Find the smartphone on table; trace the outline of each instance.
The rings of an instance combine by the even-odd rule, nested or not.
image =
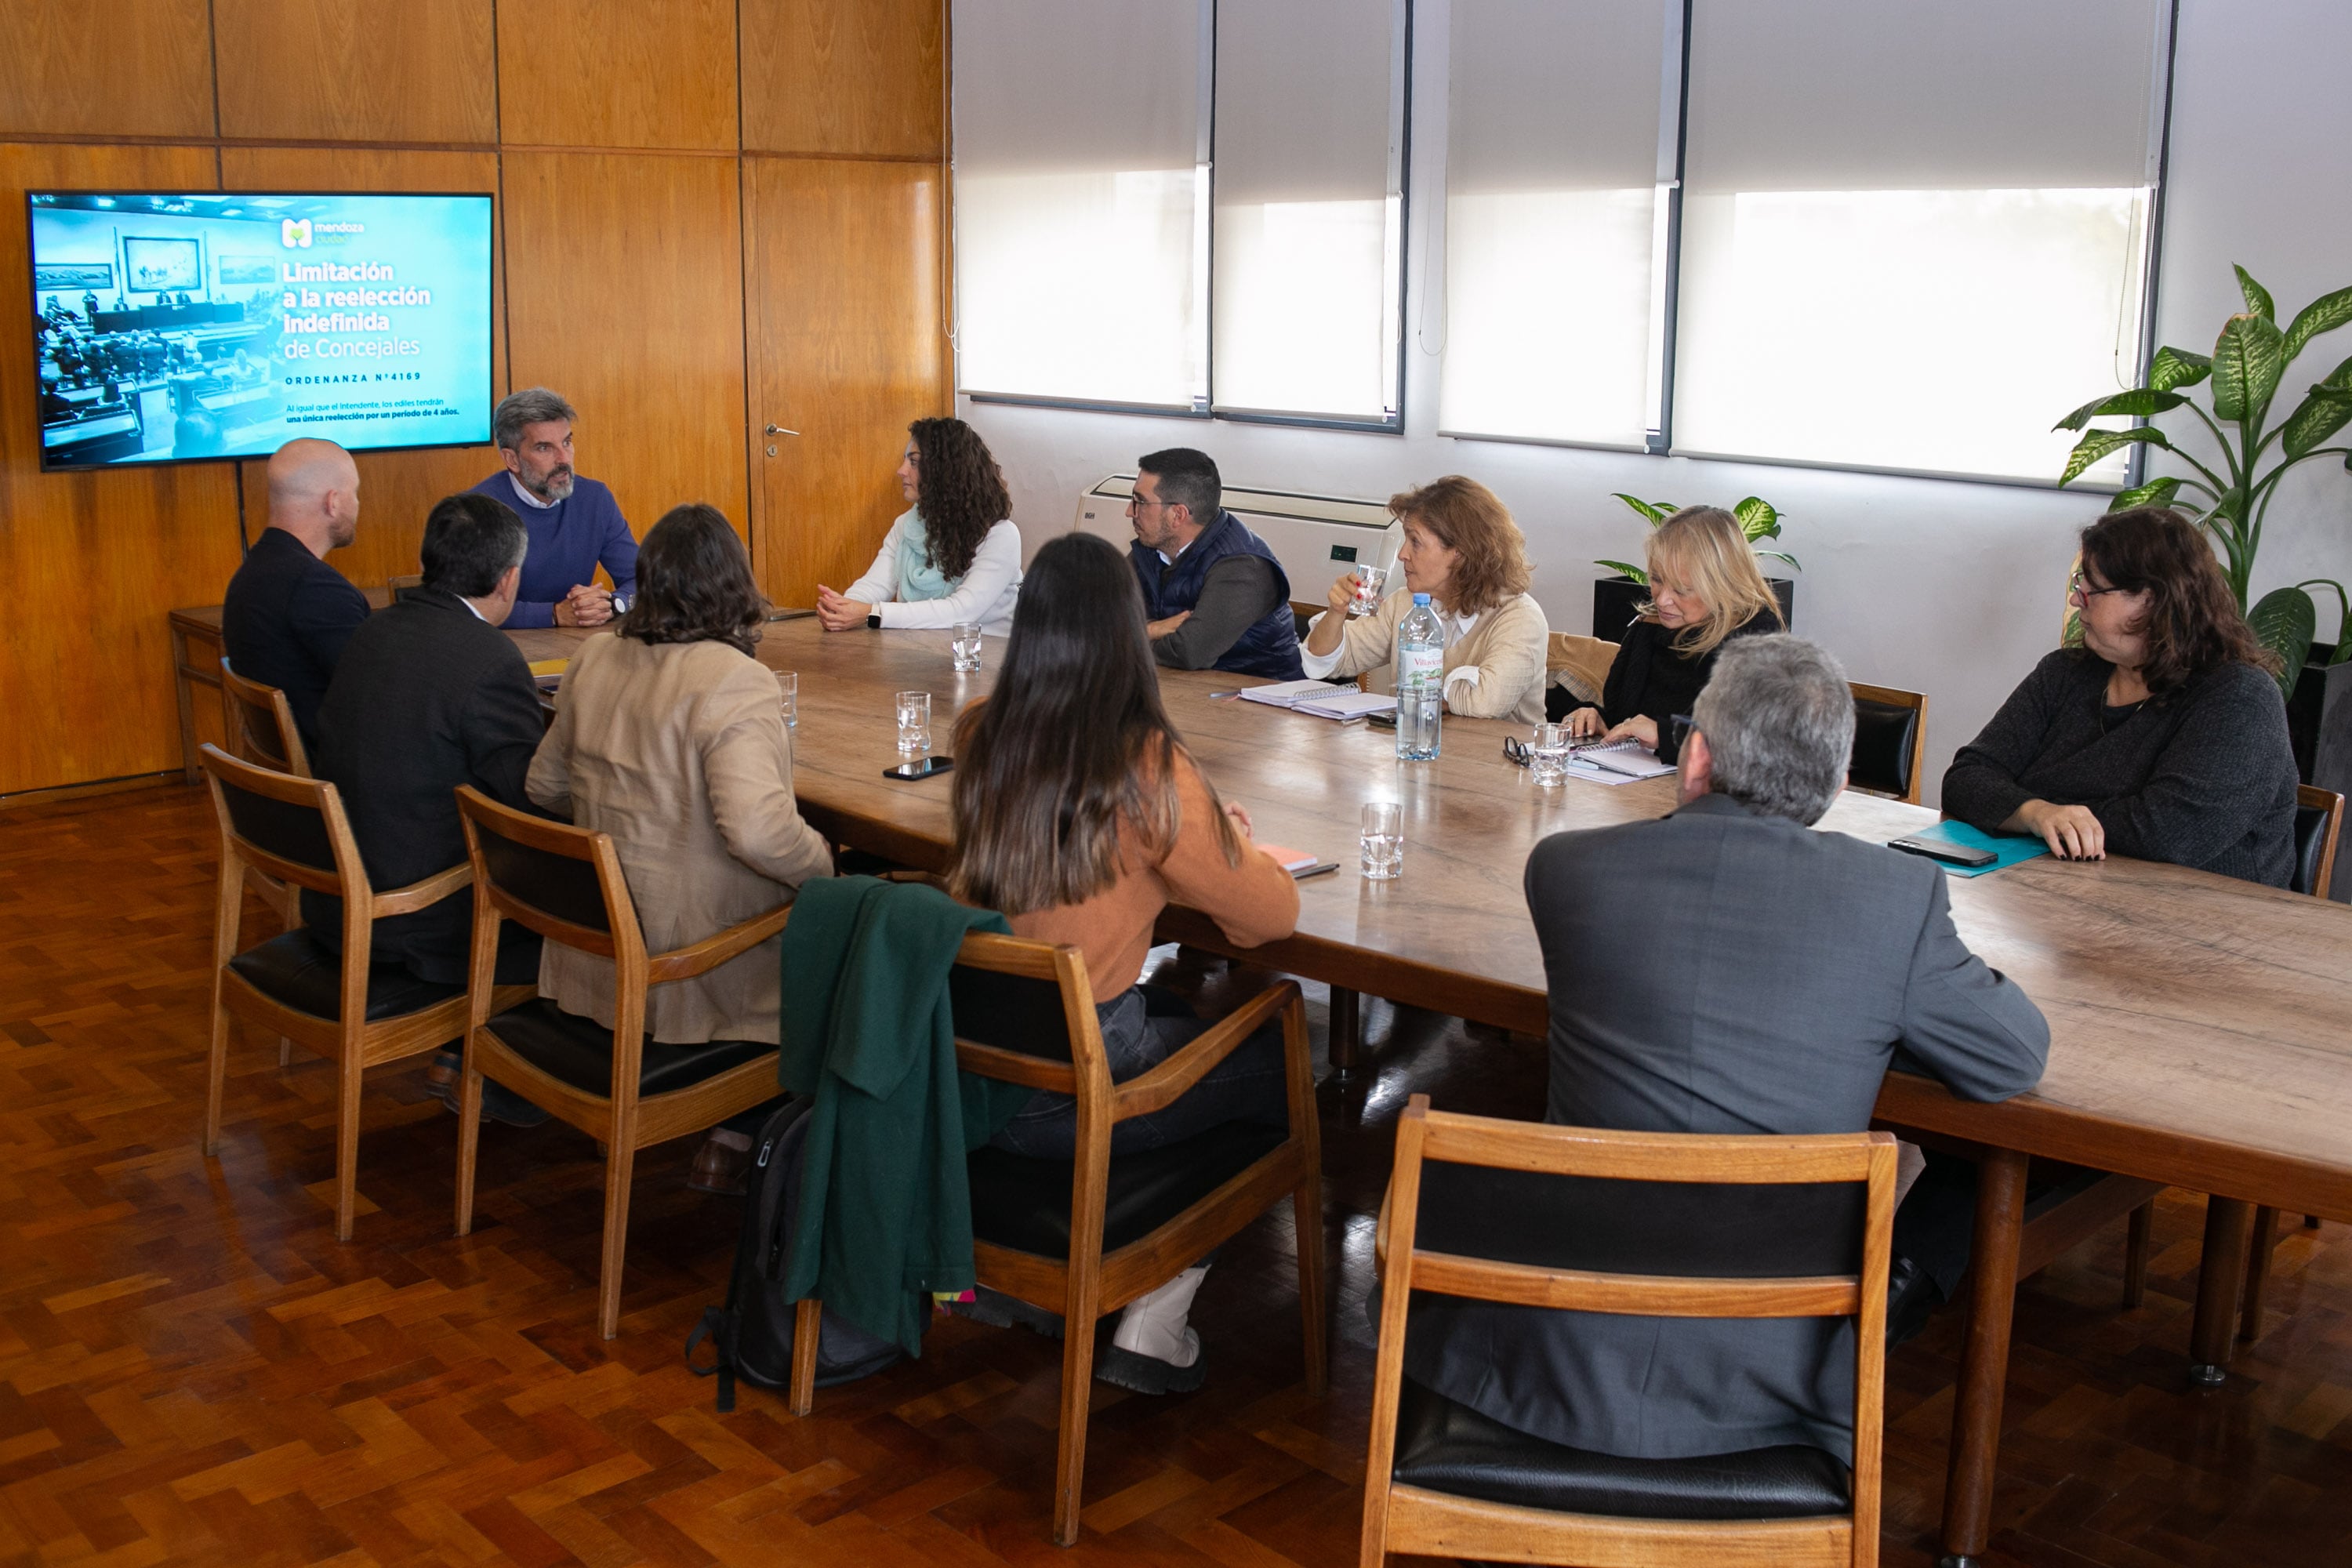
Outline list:
[[[949,756],[932,755],[899,763],[885,769],[882,775],[887,779],[904,782],[919,780],[951,771],[954,763]]]
[[[1999,858],[1993,850],[1965,846],[1945,840],[1917,837],[1906,837],[1890,840],[1890,847],[1969,868],[1979,868],[1991,864]]]

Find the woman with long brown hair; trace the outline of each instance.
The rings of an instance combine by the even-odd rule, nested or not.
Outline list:
[[[1171,994],[1150,994],[1139,984],[1159,912],[1174,901],[1210,916],[1236,946],[1255,946],[1290,934],[1299,908],[1296,883],[1276,861],[1250,844],[1248,814],[1220,800],[1166,716],[1135,574],[1113,545],[1075,532],[1048,542],[1033,562],[992,696],[966,710],[955,726],[951,814],[957,839],[950,886],[964,900],[1003,911],[1017,935],[1077,945],[1085,958],[1114,1082],[1145,1072],[1209,1026]],[[1117,1153],[1165,1146],[1230,1121],[1285,1125],[1284,1068],[1278,1023],[1257,1033],[1167,1109],[1118,1123],[1111,1142]],[[1197,1267],[1128,1308],[1097,1375],[1140,1392],[1182,1391],[1200,1383],[1199,1340],[1184,1321],[1203,1268]],[[996,1138],[997,1145],[1031,1157],[1068,1159],[1075,1150],[1076,1108],[1071,1097],[1040,1091]],[[1022,1314],[986,1294],[973,1315],[1003,1322]]]
[[[1527,590],[1532,579],[1522,532],[1501,500],[1480,482],[1455,474],[1391,497],[1388,508],[1402,525],[1403,542],[1396,559],[1406,583],[1371,613],[1350,622],[1347,614],[1358,580],[1353,572],[1339,578],[1328,591],[1328,608],[1312,621],[1299,653],[1304,674],[1311,678],[1361,676],[1367,690],[1392,689],[1397,631],[1418,595],[1428,595],[1444,632],[1444,699],[1448,710],[1467,717],[1507,718],[1528,724],[1542,722],[1549,630],[1542,611]]]
[[[960,418],[927,417],[912,422],[897,476],[908,510],[894,521],[868,571],[843,593],[819,585],[817,615],[827,630],[945,628],[959,623],[977,623],[987,636],[1007,636],[1022,580],[1020,534],[1009,517],[1011,502],[1000,468],[980,435]]]
[[[751,656],[768,614],[740,538],[716,508],[694,503],[672,509],[645,536],[637,560],[637,595],[614,635],[591,637],[578,647],[558,693],[555,719],[533,759],[525,786],[534,803],[613,837],[649,952],[683,947],[793,900],[803,881],[833,871],[829,844],[797,814],[790,745],[774,676]],[[780,1040],[780,937],[694,979],[661,985],[647,993],[646,1027],[658,1043]],[[548,943],[540,989],[562,1010],[612,1026],[615,986],[611,962]],[[743,1117],[714,1132],[698,1157],[688,1184],[708,1191],[740,1191],[756,1116]]]
[[[2285,888],[2293,876],[2297,774],[2273,657],[2247,627],[2210,548],[2192,522],[2170,508],[2141,507],[2106,515],[2084,529],[2069,597],[2078,615],[2081,642],[2046,656],[1973,742],[1959,752],[1943,782],[1943,809],[1983,831],[2039,836],[2061,858],[2100,859],[2110,851]]]
[[[1688,714],[1712,673],[1717,654],[1731,637],[1784,630],[1777,600],[1757,563],[1752,548],[1736,519],[1721,508],[1696,505],[1675,511],[1653,531],[1646,546],[1651,597],[1629,629],[1605,679],[1601,705],[1573,710],[1565,719],[1572,735],[1633,740],[1674,761],[1673,716]]]

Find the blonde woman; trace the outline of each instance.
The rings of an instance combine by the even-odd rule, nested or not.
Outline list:
[[[1351,572],[1329,589],[1328,608],[1312,621],[1299,655],[1307,678],[1361,676],[1367,690],[1392,690],[1397,626],[1412,607],[1412,595],[1427,593],[1444,629],[1444,694],[1448,710],[1465,717],[1508,719],[1522,724],[1542,723],[1549,628],[1542,611],[1527,591],[1531,577],[1522,533],[1504,504],[1484,485],[1458,475],[1390,498],[1389,510],[1402,522],[1404,538],[1397,558],[1406,587],[1388,596],[1376,612],[1351,622],[1346,613],[1358,580]]]
[[[1712,673],[1717,653],[1731,637],[1784,630],[1776,597],[1757,564],[1752,548],[1734,516],[1720,508],[1699,506],[1676,510],[1654,531],[1646,546],[1651,600],[1630,628],[1606,678],[1601,706],[1576,709],[1565,721],[1578,738],[1630,739],[1658,752],[1662,739],[1672,748],[1671,718],[1687,713]]]

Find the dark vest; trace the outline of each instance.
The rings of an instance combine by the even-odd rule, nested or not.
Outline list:
[[[1163,567],[1157,552],[1138,542],[1130,545],[1130,559],[1140,584],[1150,619],[1157,620],[1194,608],[1210,567],[1230,555],[1244,554],[1260,557],[1272,570],[1277,588],[1276,604],[1211,666],[1216,669],[1279,680],[1303,678],[1287,577],[1271,550],[1231,511],[1221,510],[1218,519],[1172,563]]]

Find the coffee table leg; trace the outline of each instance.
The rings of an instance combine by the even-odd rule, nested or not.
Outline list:
[[[2027,1157],[2019,1152],[1988,1148],[1980,1163],[1970,1271],[1972,1289],[1953,1427],[1943,1528],[1945,1552],[1938,1568],[1977,1568],[1988,1546],[2021,1231]]]
[[[2225,1381],[2239,1298],[2244,1280],[2254,1205],[2244,1201],[2213,1196],[2209,1199],[2195,1315],[2191,1333],[2189,1378],[2194,1384],[2211,1386]]]
[[[1344,1075],[1356,1069],[1361,1063],[1361,1041],[1360,993],[1334,985],[1329,991],[1329,1058],[1334,1070]]]

